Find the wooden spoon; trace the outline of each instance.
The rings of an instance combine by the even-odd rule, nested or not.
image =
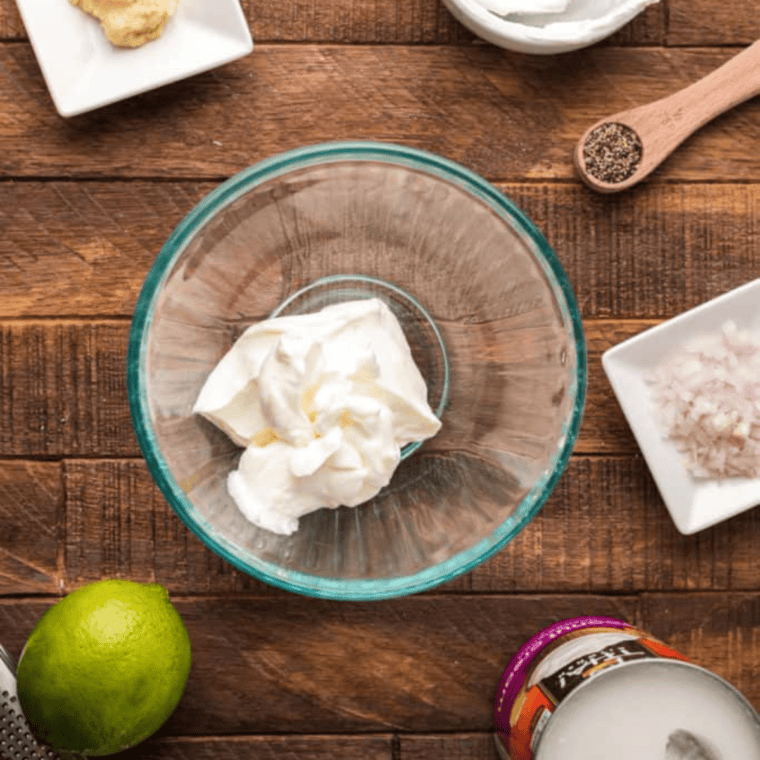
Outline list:
[[[602,193],[614,193],[630,188],[646,177],[687,137],[718,115],[760,93],[760,41],[757,41],[704,78],[671,95],[646,105],[617,113],[594,124],[582,136],[573,154],[576,167],[583,181],[591,188]],[[635,131],[641,143],[641,158],[631,175],[620,181],[605,181],[594,176],[587,170],[584,154],[584,146],[591,132],[601,125],[609,123],[621,124]]]

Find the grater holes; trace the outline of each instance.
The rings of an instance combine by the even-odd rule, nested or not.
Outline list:
[[[0,760],[61,760],[52,747],[36,740],[27,721],[20,711],[18,700],[5,693],[0,692],[0,735]]]

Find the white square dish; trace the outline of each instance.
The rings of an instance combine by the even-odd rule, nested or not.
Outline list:
[[[254,48],[248,25],[238,0],[181,0],[175,14],[168,22],[161,37],[138,48],[118,48],[107,40],[98,20],[74,6],[67,0],[53,0],[43,3],[38,0],[17,0],[18,7],[43,75],[57,110],[63,117],[70,117],[147,91],[211,69],[247,55]]]
[[[744,285],[644,332],[606,351],[602,357],[603,367],[666,505],[679,531],[687,536],[760,504],[760,478],[731,478],[720,481],[696,479],[690,474],[673,442],[667,439],[659,423],[651,389],[646,380],[647,374],[692,339],[701,335],[717,333],[727,321],[733,321],[739,329],[748,329],[760,335],[760,278]]]

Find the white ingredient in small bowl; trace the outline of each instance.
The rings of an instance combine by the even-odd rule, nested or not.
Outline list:
[[[647,7],[659,0],[445,0],[455,15],[480,36],[504,47],[522,52],[535,53],[557,53],[576,49],[590,45],[612,34],[630,21]],[[472,6],[481,9],[481,13],[473,12]],[[482,15],[482,10],[489,12]]]
[[[760,337],[749,330],[739,330],[733,322],[727,322],[718,333],[701,337],[690,342],[656,368],[647,381],[652,385],[653,395],[664,431],[686,457],[687,468],[697,478],[722,479],[730,477],[760,477]]]
[[[477,0],[481,5],[496,15],[505,16],[518,13],[534,13],[538,14],[549,13],[563,13],[568,7],[570,0],[533,0],[532,2],[524,0]]]

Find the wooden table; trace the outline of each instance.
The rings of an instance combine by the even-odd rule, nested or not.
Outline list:
[[[636,622],[736,685],[760,709],[760,509],[689,537],[680,536],[669,517],[599,363],[601,352],[625,338],[758,276],[760,265],[760,101],[750,102],[702,129],[639,188],[620,196],[597,197],[574,177],[570,149],[587,126],[610,113],[669,94],[709,72],[755,38],[760,1],[661,0],[605,44],[553,58],[512,54],[474,39],[436,0],[242,0],[257,46],[253,55],[212,72],[68,121],[55,112],[12,0],[0,0],[0,610],[0,640],[15,657],[39,616],[62,594],[90,580],[117,576],[166,584],[191,633],[195,660],[184,699],[166,725],[133,756],[190,759],[217,757],[394,760],[469,760],[495,757],[491,739],[493,698],[502,669],[523,640],[554,620],[584,614],[609,614]],[[130,320],[141,284],[161,245],[191,207],[224,179],[258,160],[304,144],[348,138],[393,141],[439,153],[483,175],[524,209],[549,239],[575,287],[585,324],[589,353],[589,391],[582,430],[570,465],[543,511],[511,544],[478,569],[429,593],[382,603],[334,603],[286,594],[238,572],[203,547],[170,510],[150,478],[133,435],[126,394],[125,359]]]

